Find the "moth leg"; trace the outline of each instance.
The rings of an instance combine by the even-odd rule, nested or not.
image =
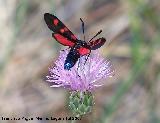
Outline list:
[[[77,74],[78,72],[78,70],[80,66],[80,57],[78,61]],[[78,76],[80,77],[79,73]]]
[[[90,52],[85,59],[85,61],[84,65],[85,65],[90,55]]]

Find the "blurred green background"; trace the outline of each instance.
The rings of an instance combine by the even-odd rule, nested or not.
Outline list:
[[[106,81],[104,86],[93,92],[95,99],[95,104],[92,113],[85,116],[78,122],[95,123],[160,123],[160,47],[160,0],[74,0],[0,0],[0,73],[0,122],[5,123],[21,123],[25,122],[24,120],[16,121],[2,121],[1,117],[39,117],[61,117],[72,116],[67,106],[69,91],[62,89],[50,88],[48,84],[45,81],[45,77],[48,73],[48,67],[52,65],[54,61],[57,57],[60,49],[64,49],[64,47],[56,42],[51,36],[51,32],[46,25],[43,18],[44,13],[48,12],[54,14],[67,25],[67,27],[75,33],[79,38],[83,39],[81,28],[80,16],[84,20],[85,24],[86,39],[88,40],[97,32],[101,29],[104,30],[100,36],[104,36],[107,40],[106,44],[101,48],[99,50],[102,56],[111,60],[115,70],[115,76],[107,80]],[[34,120],[28,122],[35,123],[53,123],[57,121],[42,121]]]

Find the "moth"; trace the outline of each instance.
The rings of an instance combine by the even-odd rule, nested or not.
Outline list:
[[[95,50],[101,47],[106,41],[106,39],[104,37],[93,40],[94,38],[102,32],[102,30],[101,30],[94,36],[88,41],[87,42],[85,41],[84,28],[84,23],[82,19],[80,17],[80,19],[82,23],[82,27],[84,38],[83,40],[79,39],[63,24],[56,16],[49,13],[45,13],[44,15],[44,19],[48,27],[52,32],[53,30],[52,37],[61,44],[65,46],[68,46],[70,50],[66,57],[64,64],[64,68],[65,70],[69,70],[75,65],[79,58],[86,55],[87,56],[86,60],[87,60],[91,52],[91,50]]]

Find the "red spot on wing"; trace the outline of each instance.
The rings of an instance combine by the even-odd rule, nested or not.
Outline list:
[[[59,30],[61,31],[59,32],[63,33],[69,31],[68,28],[65,27]]]
[[[60,29],[60,32],[63,33],[66,31],[64,29]]]
[[[91,52],[90,49],[89,49],[83,47],[79,47],[81,48],[77,49],[81,56],[82,55],[86,55],[90,53]]]
[[[59,19],[54,19],[53,22],[55,26],[57,26],[59,21],[57,20]]]
[[[55,33],[53,33],[53,37],[60,43],[63,45],[72,47],[72,45],[73,47],[75,43],[69,40],[63,36],[59,34]]]

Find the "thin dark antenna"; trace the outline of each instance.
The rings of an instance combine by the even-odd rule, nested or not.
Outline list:
[[[80,20],[82,23],[82,28],[84,39],[85,42],[85,38],[84,29],[84,23],[81,17]]]
[[[99,32],[88,41],[89,42],[92,40],[102,32],[102,30],[99,31]]]

